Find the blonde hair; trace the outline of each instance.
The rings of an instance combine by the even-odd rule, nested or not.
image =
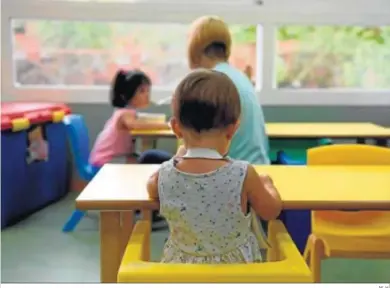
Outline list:
[[[185,77],[176,88],[172,102],[173,110],[173,114],[178,121],[182,126],[193,130],[198,133],[214,129],[223,129],[228,127],[229,125],[236,124],[239,119],[241,112],[240,100],[238,90],[230,78],[223,73],[217,71],[206,69],[196,69]]]
[[[227,25],[222,19],[217,16],[202,16],[194,21],[191,26],[190,31],[187,48],[188,48],[188,59],[190,67],[193,68],[200,60],[202,56],[205,52],[205,49],[212,44],[223,44],[225,49],[224,60],[228,60],[230,56],[232,43],[231,35],[229,29]]]

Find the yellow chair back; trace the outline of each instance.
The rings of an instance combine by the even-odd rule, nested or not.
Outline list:
[[[390,148],[359,144],[338,144],[336,145],[329,145],[312,148],[308,150],[308,160],[307,158],[308,165],[381,165],[390,165]]]
[[[208,283],[219,283],[268,282],[285,283],[312,283],[313,281],[311,273],[303,258],[283,225],[280,221],[269,221],[269,235],[272,248],[269,251],[269,258],[276,261],[271,262],[247,264],[219,264],[215,265],[205,264],[169,264],[148,262],[151,225],[149,221],[139,221],[136,225],[131,236],[123,257],[118,274],[118,282],[123,283]]]
[[[385,223],[390,223],[390,212],[380,211],[313,211],[312,216],[312,232],[316,234],[334,234],[341,235],[358,233],[362,236],[366,235],[372,235],[388,233],[390,236],[390,225]],[[354,144],[340,144],[338,145],[333,145],[317,147],[308,150],[307,161],[308,165],[390,165],[390,148],[366,145]],[[373,183],[373,190],[376,184]],[[332,189],[330,184],[329,189]],[[387,227],[387,230],[382,228]]]
[[[178,138],[177,141],[177,147],[181,147],[179,146],[183,145],[183,139],[182,138]]]

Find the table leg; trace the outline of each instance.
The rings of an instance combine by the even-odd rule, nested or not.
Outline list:
[[[151,236],[149,232],[148,237],[145,242],[145,246],[148,247],[146,251],[145,249],[145,256],[144,254],[145,261],[149,261],[150,260],[151,252]],[[151,230],[152,220],[152,211],[150,210],[143,210],[141,211],[142,215],[142,220],[147,221],[149,224]]]
[[[357,144],[365,144],[366,143],[366,139],[364,138],[357,138],[356,141]]]
[[[134,226],[134,211],[122,211],[121,216],[121,246],[122,244],[121,251],[121,255],[120,257],[122,258],[126,248]]]
[[[375,144],[376,146],[387,147],[387,145],[388,139],[382,138],[384,139],[375,139]]]
[[[141,151],[143,152],[152,149],[156,149],[157,147],[157,139],[147,137],[149,138],[141,138]]]
[[[121,241],[121,225],[120,216],[121,216],[119,211],[115,212],[100,212],[100,253],[101,283],[117,283],[117,274],[121,259],[121,252],[122,248]]]

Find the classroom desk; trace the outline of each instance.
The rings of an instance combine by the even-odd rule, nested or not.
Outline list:
[[[260,173],[266,173],[271,176],[279,190],[284,204],[284,209],[312,209],[325,210],[348,209],[363,209],[368,210],[373,209],[390,210],[390,166],[257,166],[256,170]],[[76,200],[76,207],[81,210],[99,210],[101,215],[100,223],[101,259],[101,282],[116,282],[117,271],[127,242],[133,226],[133,214],[125,210],[152,210],[160,208],[158,202],[149,199],[146,189],[146,181],[151,174],[158,169],[159,165],[124,165],[106,164],[98,173]],[[152,214],[147,211],[145,218],[150,219]]]
[[[360,142],[364,142],[364,140],[368,139],[381,140],[390,138],[390,130],[372,123],[271,123],[266,125],[267,133],[270,138],[281,139],[313,139],[321,138],[350,139],[356,139]]]
[[[266,127],[267,135],[272,139],[280,139],[301,140],[325,138],[344,139],[356,139],[358,143],[364,143],[369,139],[375,140],[376,144],[382,146],[386,146],[387,139],[390,139],[390,129],[371,123],[266,123]],[[175,138],[174,133],[170,130],[163,130],[159,131],[151,130],[149,131],[144,130],[132,131],[133,138],[142,138],[147,143],[149,139],[153,141],[142,146],[144,147],[156,147],[156,138]]]

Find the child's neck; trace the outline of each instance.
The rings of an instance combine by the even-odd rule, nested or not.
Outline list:
[[[222,140],[221,142],[221,138],[217,139],[210,138],[206,139],[200,139],[202,138],[192,141],[185,141],[185,142],[186,149],[197,149],[201,148],[206,149],[211,149],[216,151],[223,155],[226,153],[226,142]]]

